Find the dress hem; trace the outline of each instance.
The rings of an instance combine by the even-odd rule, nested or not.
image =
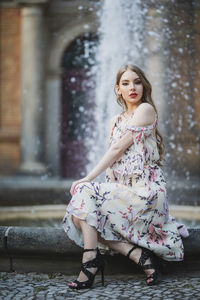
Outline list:
[[[82,220],[86,221],[86,223],[93,227],[95,227],[98,233],[100,233],[100,236],[107,241],[117,241],[126,243],[130,243],[130,244],[145,248],[149,250],[150,250],[149,248],[142,246],[138,245],[137,243],[133,243],[130,241],[122,237],[122,239],[121,240],[117,239],[107,239],[102,235],[102,231],[98,230],[98,228],[91,222],[86,219],[88,218],[81,218],[81,217],[74,214],[67,214],[71,219],[73,225],[78,232],[79,230],[82,235],[82,231],[77,228],[72,220],[72,216],[74,216]],[[100,249],[100,251],[103,251],[105,255],[106,250],[107,251],[111,252],[110,255],[119,254],[121,253],[116,251],[117,250],[113,250],[108,246],[104,245],[102,242],[98,241],[98,246]],[[66,223],[62,223],[62,227],[69,237],[74,243],[82,248],[84,248],[84,245],[74,240],[74,236],[71,235],[67,230],[67,225]],[[155,251],[151,250],[157,256],[165,261],[173,262],[184,261],[184,257],[183,259],[167,259],[156,253]]]

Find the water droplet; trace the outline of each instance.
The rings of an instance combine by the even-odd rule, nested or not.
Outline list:
[[[79,109],[80,112],[83,112],[85,110],[83,106],[80,106]]]
[[[180,146],[178,146],[177,151],[182,152],[183,150],[184,149]]]
[[[175,149],[176,147],[176,145],[174,143],[170,142],[169,144],[172,149]]]
[[[71,77],[70,81],[72,82],[76,82],[76,78],[75,77]]]
[[[179,127],[177,127],[177,129],[180,133],[182,130],[182,129],[179,125]]]
[[[177,83],[175,82],[174,82],[170,85],[174,88],[177,87]]]

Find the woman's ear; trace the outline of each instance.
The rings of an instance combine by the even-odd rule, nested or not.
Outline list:
[[[119,89],[119,85],[116,85],[115,88],[117,95],[121,95],[121,93]]]

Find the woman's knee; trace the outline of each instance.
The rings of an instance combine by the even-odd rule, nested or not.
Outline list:
[[[81,228],[80,225],[80,219],[76,217],[73,215],[72,216],[72,220],[75,226],[80,229]]]

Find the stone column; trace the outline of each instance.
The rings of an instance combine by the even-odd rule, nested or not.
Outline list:
[[[46,103],[46,122],[45,126],[46,134],[45,132],[46,140],[45,150],[46,156],[46,160],[48,164],[48,171],[52,173],[55,176],[59,176],[61,172],[60,159],[60,155],[61,121],[61,99],[60,101],[61,95],[61,72],[57,72],[53,72],[48,74],[46,82],[46,93],[48,101]]]
[[[43,162],[44,152],[43,123],[43,106],[44,64],[45,66],[44,57],[44,52],[45,48],[44,35],[43,7],[39,5],[32,6],[27,6],[22,8],[22,51],[21,86],[21,98],[22,114],[21,137],[21,163],[19,171],[26,174],[41,174],[46,172]]]

